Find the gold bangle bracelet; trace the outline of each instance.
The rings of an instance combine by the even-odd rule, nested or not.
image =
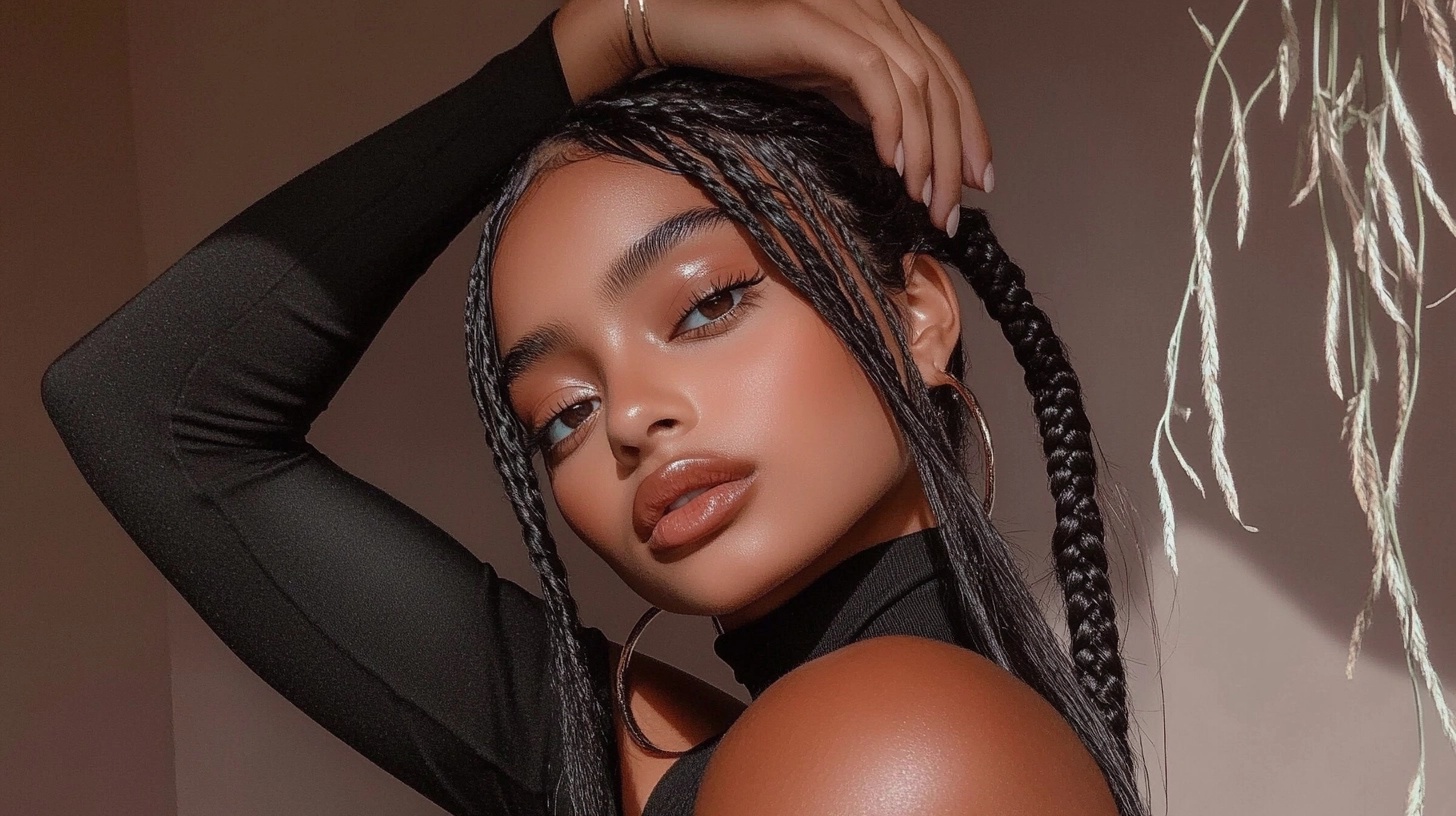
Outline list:
[[[634,55],[638,60],[640,66],[639,71],[648,67],[637,45],[634,28],[632,23],[631,6],[631,0],[623,0],[624,12],[629,41],[629,45]]]
[[[656,51],[651,33],[649,21],[645,7],[645,0],[637,0],[643,23],[644,35],[647,44],[648,50],[656,64],[654,67],[663,68],[669,67]]]

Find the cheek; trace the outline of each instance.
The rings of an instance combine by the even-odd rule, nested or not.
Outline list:
[[[903,470],[901,450],[893,421],[858,362],[817,313],[804,306],[778,325],[772,354],[752,377],[757,381],[743,391],[755,404],[747,410],[757,417],[761,442],[758,449],[791,479],[798,499],[818,498],[854,504],[843,508],[851,513],[865,511]]]
[[[619,559],[614,548],[622,530],[631,523],[625,504],[632,498],[624,493],[625,489],[608,485],[608,474],[613,473],[613,460],[603,443],[600,452],[586,450],[597,446],[589,443],[576,451],[552,478],[551,487],[555,500],[564,520],[577,536],[602,559],[615,566]]]

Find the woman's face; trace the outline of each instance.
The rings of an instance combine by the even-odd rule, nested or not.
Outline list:
[[[717,615],[726,629],[756,619],[849,555],[873,544],[935,524],[916,472],[889,413],[854,359],[814,308],[793,289],[743,228],[717,212],[711,199],[683,177],[619,158],[597,156],[570,163],[539,176],[510,215],[494,258],[492,292],[499,348],[518,372],[510,381],[511,406],[530,432],[539,431],[555,500],[571,528],[642,598],[670,612]],[[639,487],[658,467],[700,455],[736,460],[746,474],[726,525],[663,550],[633,513]],[[558,342],[528,343],[536,354],[510,354],[531,334]]]

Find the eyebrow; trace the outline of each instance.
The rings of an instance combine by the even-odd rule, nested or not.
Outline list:
[[[718,206],[705,206],[684,210],[670,216],[655,225],[624,250],[610,265],[596,292],[596,299],[604,307],[611,307],[619,304],[660,260],[677,246],[711,228],[733,220]],[[532,330],[515,343],[502,359],[501,365],[503,388],[509,389],[512,383],[538,362],[576,340],[576,336],[569,326],[559,321],[551,321]]]

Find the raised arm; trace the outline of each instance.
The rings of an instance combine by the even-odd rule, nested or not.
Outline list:
[[[279,692],[353,747],[452,813],[540,813],[555,772],[546,696],[547,634],[540,600],[484,564],[439,528],[377,488],[345,472],[306,441],[306,435],[406,292],[482,207],[500,170],[573,102],[552,39],[553,12],[523,42],[492,59],[473,76],[284,184],[219,228],[57,359],[41,383],[45,406],[84,478],[138,546],[230,648]],[[600,671],[605,671],[605,640],[593,629],[591,645]]]

